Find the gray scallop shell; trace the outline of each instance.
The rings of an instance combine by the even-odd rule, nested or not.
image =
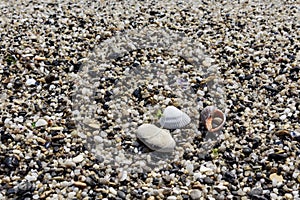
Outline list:
[[[177,108],[173,106],[168,106],[164,111],[162,116],[159,121],[160,125],[165,128],[168,129],[178,129],[183,127],[189,124],[191,121],[190,117],[186,114]]]
[[[150,124],[142,124],[144,125],[139,126],[137,130],[137,138],[141,140],[146,146],[153,150],[159,151],[162,152],[170,152],[174,150],[176,144],[169,131],[167,130],[162,129],[154,125]]]

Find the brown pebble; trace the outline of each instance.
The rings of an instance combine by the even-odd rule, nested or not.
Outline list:
[[[275,135],[280,136],[286,136],[284,135],[290,136],[289,132],[290,133],[288,130],[279,130],[275,132]]]
[[[197,181],[193,184],[192,188],[195,189],[203,189],[203,188],[202,184],[198,181]]]
[[[270,175],[270,179],[271,181],[275,181],[280,183],[284,181],[283,176],[281,175],[277,175],[277,173],[274,173]]]
[[[297,177],[297,180],[299,184],[300,182],[300,173]]]
[[[42,61],[46,60],[46,57],[35,56],[34,59],[35,60],[40,61]]]
[[[78,181],[76,181],[75,183],[74,181],[74,186],[81,188],[84,188],[88,185],[86,183]]]
[[[61,133],[59,134],[58,134],[52,137],[51,139],[54,140],[59,140],[65,138],[65,135]]]

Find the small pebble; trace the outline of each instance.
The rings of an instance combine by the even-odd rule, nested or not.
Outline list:
[[[79,155],[73,158],[73,162],[75,163],[79,163],[83,161],[84,159],[83,155],[81,154],[79,154]]]
[[[273,183],[277,184],[278,183],[282,183],[284,180],[282,175],[278,175],[277,173],[274,173],[270,175],[270,179]]]
[[[117,194],[120,198],[125,199],[126,197],[126,195],[123,191],[119,190],[118,189]]]
[[[82,188],[84,188],[88,185],[86,183],[78,181],[75,181],[73,184],[77,187]]]
[[[46,120],[41,118],[42,119],[38,119],[35,124],[35,127],[39,127],[46,126],[48,123]]]
[[[169,196],[168,195],[167,200],[176,200],[177,199],[176,196]]]
[[[110,187],[109,188],[109,192],[114,195],[117,195],[117,192],[114,188]]]
[[[195,189],[191,191],[190,194],[191,199],[195,200],[200,199],[200,198],[202,194],[202,193],[199,189]]]
[[[28,86],[32,86],[36,84],[36,80],[32,78],[30,78],[26,80],[25,85]]]

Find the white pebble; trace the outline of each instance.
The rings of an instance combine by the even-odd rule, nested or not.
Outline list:
[[[26,86],[30,86],[35,85],[36,81],[35,79],[31,78],[30,78],[26,80],[25,84]]]
[[[186,170],[187,170],[189,174],[193,173],[194,167],[192,163],[187,163],[186,166]]]
[[[277,195],[275,193],[271,193],[270,195],[271,199],[277,199]]]
[[[7,85],[7,89],[8,87],[9,89],[13,87],[13,84],[12,83],[8,83]]]
[[[176,200],[177,199],[176,196],[171,196],[167,197],[167,200]]]
[[[275,127],[275,125],[274,124],[270,124],[269,131],[273,130]]]
[[[68,194],[68,198],[71,199],[73,199],[75,197],[76,193],[74,192],[69,192]]]
[[[36,127],[40,127],[45,126],[48,124],[46,120],[42,119],[38,119],[38,120],[35,124]]]
[[[278,118],[283,121],[284,120],[288,117],[285,115],[283,115]]]
[[[122,169],[121,178],[120,176],[120,181],[123,181],[127,179],[127,171],[123,170]]]
[[[95,136],[94,139],[97,144],[98,142],[98,144],[103,142],[103,138],[100,136]]]
[[[49,86],[49,89],[50,91],[56,88],[56,86],[52,84]]]
[[[209,172],[214,171],[210,168],[208,168],[202,165],[201,164],[200,171],[200,172],[205,173],[205,172]]]
[[[195,189],[191,191],[190,194],[191,199],[200,199],[201,195],[202,197],[202,193],[199,189]]]
[[[78,163],[82,162],[84,159],[83,155],[81,154],[79,154],[79,155],[73,158],[73,162]]]
[[[287,200],[292,200],[293,199],[293,195],[289,193],[287,193],[286,192],[285,197]]]
[[[114,188],[110,187],[109,190],[110,193],[114,195],[117,195],[117,192]]]
[[[37,180],[37,176],[33,175],[28,175],[24,178],[30,182],[32,182]]]

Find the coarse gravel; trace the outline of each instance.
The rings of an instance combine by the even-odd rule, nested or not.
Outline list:
[[[300,78],[300,5],[297,0],[215,1],[144,1],[132,0],[124,1],[60,0],[5,0],[0,3],[0,199],[194,199],[299,199],[300,173]],[[161,109],[173,104],[188,114],[193,122],[188,129],[171,131],[177,144],[176,149],[172,155],[153,152],[135,138],[135,131],[142,123],[157,123]],[[204,127],[197,121],[202,108],[215,104],[226,113],[226,122],[222,131],[215,141],[206,140]],[[142,37],[148,33],[159,33],[158,37]],[[86,122],[81,118],[85,114],[90,121]],[[171,84],[180,84],[176,91]],[[139,169],[142,160],[148,162]]]

